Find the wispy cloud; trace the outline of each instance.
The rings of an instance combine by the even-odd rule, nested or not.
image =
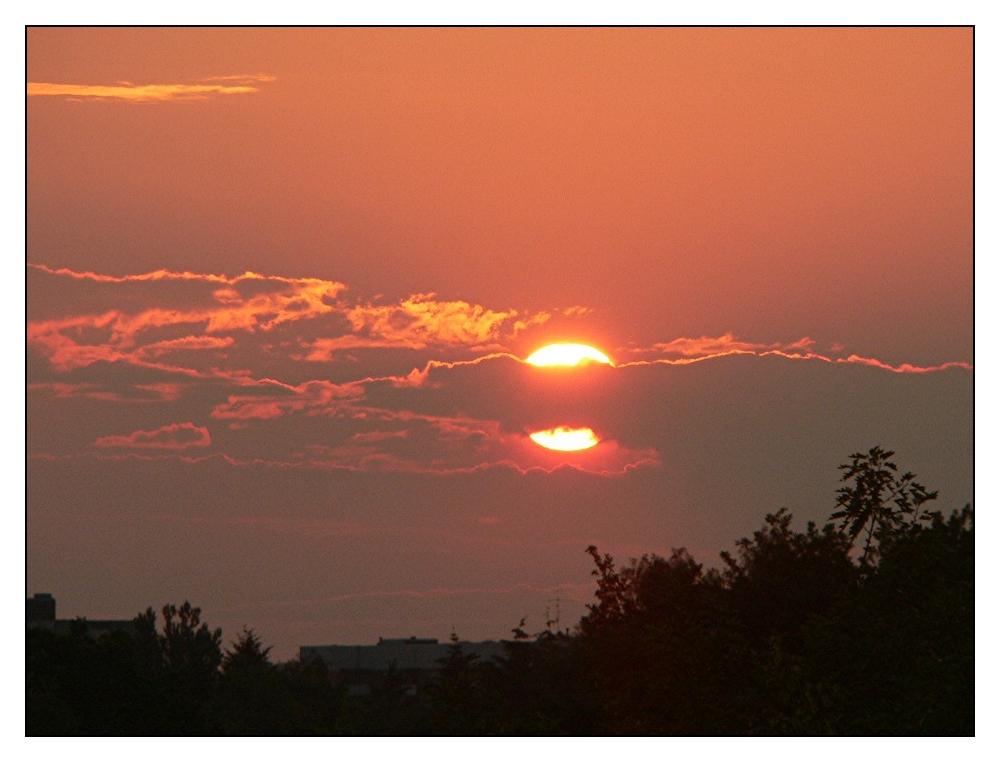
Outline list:
[[[730,332],[717,337],[702,336],[697,338],[681,337],[668,342],[660,342],[653,345],[652,350],[658,353],[687,357],[697,357],[735,351],[755,352],[771,350],[796,351],[809,349],[815,342],[807,336],[796,341],[785,343],[780,342],[762,343],[740,340]]]
[[[251,94],[259,91],[259,84],[273,82],[275,77],[264,74],[249,75],[225,75],[205,78],[194,83],[166,83],[140,84],[124,81],[113,84],[91,84],[36,82],[29,82],[27,86],[27,96],[44,96],[83,100],[110,100],[123,102],[144,103],[184,100],[202,100],[213,96]]]
[[[972,364],[964,361],[951,361],[929,366],[921,366],[908,363],[902,363],[896,366],[875,358],[869,358],[853,354],[845,358],[836,358],[836,362],[841,363],[865,365],[896,373],[907,373],[920,374],[941,371],[953,368],[969,371],[973,369]]]
[[[207,447],[211,445],[211,436],[206,428],[197,426],[189,421],[182,423],[174,423],[149,431],[139,430],[126,435],[111,435],[99,438],[93,443],[96,448],[128,448],[178,450]]]
[[[219,274],[205,273],[195,273],[188,271],[176,271],[163,269],[136,274],[131,274],[120,276],[116,275],[96,273],[92,271],[78,271],[67,268],[53,268],[44,264],[28,263],[28,268],[41,273],[83,281],[91,281],[101,283],[121,283],[159,281],[201,281],[231,285],[242,279],[263,279],[271,277],[286,281],[292,280],[275,276],[266,276],[248,271],[239,276],[231,277]]]
[[[973,371],[973,364],[962,361],[949,361],[934,365],[923,366],[905,362],[897,365],[875,358],[864,357],[854,354],[845,357],[823,354],[813,350],[816,341],[806,336],[791,342],[760,343],[738,339],[731,332],[715,337],[703,336],[695,338],[683,337],[667,342],[656,343],[649,347],[627,347],[617,350],[646,358],[617,363],[620,368],[657,364],[684,365],[736,355],[751,355],[761,357],[780,357],[791,360],[807,360],[838,364],[860,364],[895,373],[910,374],[922,374],[954,369]],[[832,353],[841,352],[845,348],[843,344],[835,343],[829,348]]]
[[[272,75],[259,73],[257,74],[241,74],[214,76],[204,78],[199,81],[206,82],[254,82],[267,83],[276,81],[276,77]]]

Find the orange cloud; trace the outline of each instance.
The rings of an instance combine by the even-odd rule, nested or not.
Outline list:
[[[206,428],[197,426],[190,422],[170,424],[150,431],[139,430],[126,435],[112,435],[98,438],[94,443],[95,448],[126,448],[180,450],[207,447],[211,445],[211,436]]]
[[[229,75],[207,78],[193,84],[176,83],[139,85],[131,82],[120,82],[113,85],[97,85],[39,82],[29,82],[27,87],[28,96],[62,97],[67,99],[106,100],[139,103],[162,102],[181,100],[202,100],[212,96],[248,94],[258,92],[257,83],[272,82],[276,79],[269,75]]]
[[[55,276],[111,284],[176,280],[199,281],[224,286],[212,292],[210,304],[192,309],[166,308],[155,306],[157,294],[149,294],[150,307],[131,314],[119,309],[112,309],[102,313],[28,322],[27,340],[47,357],[55,370],[65,371],[103,361],[111,362],[120,360],[142,365],[149,365],[143,354],[157,355],[180,349],[218,349],[232,344],[232,338],[190,335],[182,338],[156,341],[143,345],[142,332],[177,326],[201,326],[206,334],[235,331],[269,331],[279,325],[343,311],[336,301],[346,286],[339,282],[314,278],[289,278],[248,272],[236,277],[185,272],[160,271],[130,276],[111,276],[32,265],[33,269]],[[102,341],[79,342],[76,335],[96,328],[105,335]]]
[[[341,297],[347,286],[340,282],[316,278],[295,278],[247,272],[237,276],[164,270],[128,275],[111,275],[31,264],[29,269],[48,276],[109,286],[100,296],[109,309],[98,313],[29,321],[27,341],[51,361],[52,368],[63,372],[102,361],[147,364],[151,358],[186,349],[219,349],[233,345],[234,339],[216,334],[236,332],[258,333],[316,317],[330,318],[304,335],[301,331],[289,339],[295,344],[284,352],[292,361],[331,362],[337,352],[354,349],[403,349],[416,350],[449,348],[465,351],[503,350],[505,343],[527,328],[548,322],[550,312],[523,313],[515,309],[498,310],[460,300],[442,301],[429,294],[415,294],[396,304],[348,304]],[[157,290],[157,284],[182,281],[206,284],[205,293],[190,295],[179,305],[175,291]],[[115,285],[147,285],[149,292],[117,295]],[[161,335],[174,327],[184,327],[189,335],[179,337]]]
[[[504,324],[511,323],[510,335],[514,335],[528,325],[544,323],[549,317],[547,313],[537,313],[515,322],[519,314],[517,310],[495,310],[463,301],[439,301],[433,293],[412,295],[397,305],[381,306],[365,304],[352,308],[346,315],[355,333],[376,337],[381,341],[397,346],[424,348],[430,345],[446,345],[484,347],[500,340]]]
[[[192,335],[176,339],[166,340],[150,343],[140,348],[140,353],[158,355],[176,351],[214,349],[222,349],[233,345],[236,341],[231,337],[196,336]]]

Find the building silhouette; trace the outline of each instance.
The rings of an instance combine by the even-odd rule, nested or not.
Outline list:
[[[447,657],[451,648],[457,645],[465,656],[473,655],[483,662],[506,655],[503,641],[468,642],[464,641],[441,643],[437,639],[412,637],[395,639],[381,637],[376,645],[338,645],[300,646],[299,658],[302,663],[320,660],[330,672],[334,682],[347,684],[348,695],[359,696],[368,695],[374,688],[383,683],[389,674],[393,674],[403,682],[407,693],[415,694],[442,665],[441,661]]]
[[[51,593],[37,593],[26,599],[26,628],[44,629],[59,635],[69,635],[75,627],[84,629],[87,635],[96,639],[102,635],[111,632],[134,632],[133,620],[101,620],[84,618],[68,619],[56,619],[56,600]]]

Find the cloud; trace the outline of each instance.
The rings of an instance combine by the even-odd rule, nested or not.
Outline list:
[[[200,80],[203,82],[210,82],[219,81],[224,82],[229,81],[246,82],[248,81],[266,83],[273,82],[277,80],[275,76],[267,74],[259,74],[238,74],[207,77]]]
[[[973,370],[972,364],[964,361],[951,361],[929,366],[921,366],[908,363],[902,363],[895,366],[878,359],[864,357],[853,354],[845,358],[836,358],[836,362],[841,363],[858,364],[865,365],[896,373],[906,373],[921,374],[942,371],[954,368],[969,371]]]
[[[94,443],[95,448],[124,448],[180,450],[209,447],[212,443],[209,431],[190,422],[174,423],[149,431],[139,430],[126,435],[111,435],[98,438]]]
[[[434,362],[466,362],[510,352],[512,346],[523,344],[522,332],[541,327],[567,309],[530,312],[512,308],[498,309],[461,300],[438,300],[432,293],[416,294],[393,304],[347,301],[345,283],[321,278],[301,278],[246,272],[239,275],[162,270],[136,274],[114,275],[29,264],[29,346],[46,358],[58,373],[100,362],[122,362],[200,377],[240,372],[248,376],[277,361],[287,367],[298,363],[340,366],[336,369],[300,369],[295,384],[315,377],[317,372],[346,374],[343,381],[394,375],[396,384],[420,384]],[[815,350],[816,341],[807,336],[791,341],[762,342],[743,339],[730,332],[717,336],[680,337],[642,347],[625,346],[615,352],[619,367],[650,364],[686,364],[741,354],[843,364],[864,364],[894,373],[924,373],[955,369],[971,370],[971,365],[961,360],[923,366],[907,362],[893,364],[882,359],[846,353],[843,345],[833,344],[827,354]],[[78,298],[53,280],[68,280],[83,290]],[[584,308],[567,308],[580,321],[590,313]],[[73,302],[88,304],[88,313],[73,312]],[[359,363],[358,351],[363,353],[364,366],[345,369],[344,363]],[[424,355],[423,368],[412,365],[414,353]],[[52,317],[36,318],[37,311],[48,312]],[[380,365],[390,372],[371,373]]]
[[[233,285],[243,280],[271,280],[289,283],[297,282],[304,280],[279,276],[270,276],[248,271],[234,277],[226,276],[221,274],[199,273],[161,269],[144,273],[121,275],[102,274],[91,271],[77,271],[67,268],[53,268],[44,264],[27,263],[30,270],[75,280],[109,283],[119,283],[178,280],[190,280]]]
[[[47,276],[101,284],[106,287],[143,285],[147,290],[140,299],[131,293],[128,300],[113,292],[99,294],[109,309],[96,313],[64,316],[47,320],[29,320],[27,342],[46,356],[54,368],[64,371],[102,361],[121,360],[141,365],[149,365],[148,355],[157,355],[180,349],[218,349],[232,344],[232,338],[217,338],[210,335],[231,332],[267,332],[286,323],[312,319],[338,312],[337,299],[346,287],[343,283],[323,279],[268,276],[248,272],[236,277],[185,272],[159,271],[131,276],[109,276],[36,266],[32,270]],[[196,282],[209,286],[202,293],[186,295],[184,305],[176,305],[177,293],[173,290],[164,290],[167,283]],[[185,335],[164,339],[162,331],[182,327]],[[103,340],[80,340],[85,331],[92,337],[103,336]],[[131,310],[128,301],[142,306]],[[64,301],[71,296],[63,286]]]
[[[220,420],[246,420],[251,419],[266,420],[283,416],[290,413],[304,411],[311,415],[324,414],[329,415],[344,407],[345,401],[363,396],[363,388],[357,384],[337,384],[317,379],[297,386],[274,385],[275,394],[261,395],[229,395],[226,401],[215,406],[211,412],[211,417]]]
[[[523,474],[577,470],[611,478],[642,469],[671,468],[684,437],[692,441],[717,424],[714,408],[730,404],[732,379],[738,376],[748,389],[764,390],[744,401],[749,410],[761,406],[760,396],[778,388],[793,399],[807,386],[837,401],[848,387],[858,398],[880,389],[879,405],[891,404],[890,387],[875,378],[945,376],[961,388],[972,365],[961,361],[922,366],[833,351],[822,355],[810,337],[768,343],[743,339],[731,332],[716,336],[682,337],[616,351],[616,365],[574,369],[573,373],[549,373],[526,364],[514,349],[528,344],[521,333],[564,318],[566,309],[532,312],[417,294],[390,304],[348,300],[346,285],[330,279],[244,273],[236,275],[165,270],[119,275],[34,265],[29,267],[29,397],[46,401],[33,407],[32,452],[61,456],[90,451],[103,458],[196,458],[177,451],[209,446],[229,464],[326,471],[456,475],[504,469]],[[602,442],[590,451],[564,454],[543,450],[528,440],[529,432],[558,426],[594,428]],[[191,424],[175,424],[148,431],[154,404],[161,421],[217,421],[212,433]],[[575,318],[590,319],[586,308],[570,307]],[[71,431],[59,419],[69,410],[74,417]],[[107,436],[112,419],[116,430],[133,434]],[[719,399],[707,404],[712,389]],[[728,417],[747,415],[741,408]]]
[[[421,349],[430,345],[452,345],[481,348],[501,340],[505,324],[512,324],[508,334],[512,336],[531,324],[542,324],[549,319],[548,313],[537,313],[515,321],[519,314],[517,310],[496,310],[463,301],[441,301],[432,293],[413,295],[396,305],[383,306],[368,304],[358,305],[347,312],[346,316],[352,326],[355,335],[374,337],[380,346],[388,344]]]
[[[124,391],[111,390],[94,383],[39,382],[28,384],[28,392],[46,392],[58,399],[82,398],[110,402],[130,402],[175,401],[180,397],[182,389],[181,384],[164,382],[147,384],[137,383],[128,385]]]
[[[111,85],[100,84],[96,85],[40,82],[28,82],[27,93],[31,97],[60,97],[70,100],[106,100],[137,103],[202,100],[219,95],[237,95],[255,93],[259,91],[257,84],[275,81],[275,77],[268,75],[228,75],[206,78],[194,83],[140,84],[121,82]]]
[[[157,356],[164,354],[180,351],[222,349],[233,345],[235,341],[233,337],[195,336],[186,336],[181,338],[159,341],[144,345],[138,351],[142,354]]]
[[[729,352],[758,352],[772,350],[794,351],[799,350],[807,350],[816,343],[807,336],[789,343],[761,343],[739,340],[730,332],[717,337],[702,336],[697,338],[680,337],[667,342],[654,343],[649,349],[630,350],[634,352],[653,352],[665,355],[675,355],[683,357],[697,357],[722,354]]]
[[[444,413],[436,413],[434,400],[389,398],[374,404],[365,399],[374,386],[387,385],[382,380],[344,385],[318,381],[297,387],[282,388],[274,395],[233,395],[212,409],[211,418],[229,423],[218,444],[237,459],[267,458],[275,463],[323,470],[386,471],[445,475],[499,467],[527,472],[534,469],[546,471],[568,466],[608,476],[625,474],[629,469],[658,464],[658,455],[653,449],[627,447],[609,439],[593,452],[568,459],[530,444],[517,424],[483,415],[471,416],[460,413],[461,403],[483,412],[477,391],[442,382],[446,388],[468,397]],[[443,389],[429,386],[415,390],[419,394],[436,394]],[[267,456],[258,443],[268,441]]]
[[[163,270],[131,275],[111,275],[29,264],[34,301],[56,316],[29,320],[28,341],[60,372],[102,361],[149,364],[152,359],[184,349],[218,350],[228,346],[238,353],[249,345],[245,337],[232,346],[234,333],[270,333],[287,343],[279,351],[288,361],[331,362],[339,359],[336,354],[350,350],[371,349],[483,351],[502,346],[530,327],[546,323],[548,312],[523,313],[515,309],[500,310],[459,300],[442,302],[430,294],[415,294],[395,304],[351,303],[342,298],[347,286],[337,281],[317,278],[294,278],[248,272],[236,276]],[[48,279],[68,280],[88,289],[85,300],[92,310],[86,314],[64,314],[73,300],[65,285],[44,282]],[[311,328],[300,327],[305,320],[315,322]],[[62,299],[50,297],[57,288]],[[297,327],[282,334],[293,323]]]
[[[970,363],[962,361],[951,361],[933,365],[922,366],[910,363],[892,364],[876,358],[868,358],[853,354],[846,357],[838,357],[834,354],[844,351],[845,345],[836,342],[830,345],[830,355],[813,351],[816,341],[807,336],[791,342],[779,342],[765,343],[740,340],[731,333],[726,333],[716,337],[703,336],[695,338],[682,337],[666,342],[656,343],[648,347],[625,347],[618,351],[646,358],[618,363],[619,367],[632,367],[653,364],[681,365],[736,355],[749,355],[761,357],[781,357],[791,360],[807,360],[838,364],[861,364],[891,372],[920,374],[955,369],[972,371],[973,367]]]

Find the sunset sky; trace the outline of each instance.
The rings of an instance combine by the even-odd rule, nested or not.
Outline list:
[[[972,499],[972,31],[968,29],[35,29],[28,32],[28,484],[28,590],[53,592],[62,616],[127,617],[148,606],[189,599],[230,636],[251,624],[283,659],[303,644],[374,641],[380,636],[504,638],[523,616],[535,632],[558,595],[565,626],[574,623],[591,595],[589,543],[623,558],[683,546],[707,563],[783,505],[803,523],[832,512],[839,465],[852,452],[881,443],[941,496],[936,507],[951,510]],[[540,368],[525,359],[553,341],[597,347],[612,363]],[[529,434],[562,427],[592,430],[597,445],[570,453],[540,447]]]

